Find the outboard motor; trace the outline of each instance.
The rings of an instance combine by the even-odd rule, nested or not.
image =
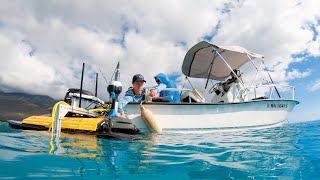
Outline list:
[[[109,84],[107,89],[109,93],[111,101],[111,108],[108,117],[105,117],[105,120],[99,125],[101,130],[105,131],[106,129],[109,133],[109,135],[113,137],[125,139],[132,138],[131,135],[120,134],[122,133],[126,133],[133,134],[139,132],[139,131],[136,127],[132,122],[131,120],[119,117],[118,116],[118,99],[119,95],[122,91],[122,85],[120,81],[119,61],[118,63],[114,73],[114,80],[112,80]]]
[[[120,81],[119,82],[120,78],[119,63],[119,61],[115,70],[115,75],[114,80],[110,82],[107,89],[109,93],[112,104],[111,109],[109,116],[112,117],[117,117],[118,115],[118,97],[119,95],[122,91],[122,85]]]

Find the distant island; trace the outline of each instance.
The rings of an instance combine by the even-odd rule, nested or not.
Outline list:
[[[48,96],[42,95],[34,95],[23,93],[9,93],[1,92],[0,90],[0,121],[3,120],[10,120],[8,119],[17,120],[21,120],[27,117],[34,115],[38,115],[47,114],[51,113],[51,110],[54,105],[58,100],[56,100]]]

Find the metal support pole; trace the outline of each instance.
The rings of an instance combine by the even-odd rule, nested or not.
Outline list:
[[[96,73],[96,78],[95,91],[95,97],[97,97],[98,83],[98,73]]]
[[[80,95],[79,99],[80,97],[79,102],[79,107],[81,107],[82,92],[83,83],[83,79],[84,73],[85,63],[83,63],[82,72],[81,78],[80,91]]]
[[[275,85],[274,87],[279,97],[280,99],[281,97],[279,93],[277,88],[276,87]],[[272,83],[273,84],[275,84],[272,79],[269,73],[269,71],[267,71],[267,72]],[[266,69],[266,66],[263,60],[262,61],[262,62],[264,65]]]
[[[242,81],[233,70],[231,67],[221,55],[220,53],[216,51],[217,53],[220,57],[225,63],[227,66],[239,81],[243,86],[244,84]]]
[[[216,56],[217,51],[214,49],[215,54],[214,55],[211,63],[209,69],[210,67],[210,72],[209,70],[207,80],[206,83],[205,88],[206,90],[209,81],[211,72],[213,67],[213,63]]]

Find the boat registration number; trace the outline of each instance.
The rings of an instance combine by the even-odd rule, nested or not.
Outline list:
[[[288,104],[267,104],[267,108],[287,108]]]

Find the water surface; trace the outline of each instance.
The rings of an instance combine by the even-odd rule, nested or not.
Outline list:
[[[93,136],[63,134],[55,154],[50,153],[50,133],[46,131],[42,132],[16,130],[9,127],[6,122],[0,122],[0,179],[29,178],[37,179],[62,177],[73,179],[99,179],[103,178],[120,179],[139,179],[143,178],[160,179],[261,179],[318,179],[320,175],[320,121],[312,121],[303,123],[289,124],[279,127],[267,129],[196,134],[187,134],[173,133],[143,137],[143,140],[131,142],[97,138]]]

